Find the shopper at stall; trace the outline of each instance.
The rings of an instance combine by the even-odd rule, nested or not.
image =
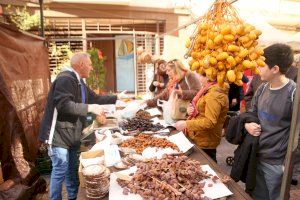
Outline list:
[[[230,83],[229,95],[228,93],[229,101],[229,111],[235,111],[235,112],[240,110],[240,104],[241,102],[244,98],[244,91],[243,86],[239,86],[233,83],[231,85]],[[243,75],[242,79],[243,83],[246,83],[250,80],[246,77],[248,76]]]
[[[199,90],[201,86],[196,74],[196,73],[190,71],[186,68],[184,66],[181,61],[175,59],[167,63],[166,68],[166,73],[169,77],[169,81],[166,88],[158,95],[152,99],[146,101],[148,107],[155,107],[157,104],[157,100],[159,99],[164,100],[168,100],[170,95],[173,90],[175,94],[177,94],[180,99],[187,100],[192,100]]]
[[[175,125],[176,129],[180,131],[185,131],[187,135],[191,140],[214,160],[217,162],[216,157],[216,147],[220,144],[223,125],[225,121],[229,108],[229,104],[228,95],[229,86],[219,87],[215,81],[211,81],[208,77],[200,75],[200,81],[203,87],[202,88],[193,99],[191,104],[188,108],[188,112],[189,118],[185,121],[178,121]]]
[[[293,52],[291,48],[284,44],[275,44],[266,48],[264,51],[266,66],[261,68],[261,78],[265,83],[258,88],[253,98],[250,111],[256,114],[258,117],[260,124],[252,123],[246,123],[245,128],[250,135],[259,136],[259,146],[257,167],[256,174],[256,186],[252,196],[256,200],[274,200],[279,199],[281,183],[283,172],[283,165],[287,149],[288,141],[290,130],[292,115],[292,109],[296,86],[295,82],[292,80],[287,78],[285,75],[293,63]]]
[[[149,87],[149,91],[154,92],[154,94],[155,96],[160,94],[166,87],[169,80],[169,78],[167,74],[166,73],[166,61],[164,60],[158,60],[155,64],[155,71],[153,80],[150,86]]]
[[[52,170],[50,184],[50,200],[62,200],[62,183],[65,182],[69,200],[76,199],[78,190],[77,153],[79,149],[80,143],[81,133],[85,125],[85,120],[88,112],[89,112],[99,115],[103,113],[103,108],[98,104],[113,104],[117,101],[117,96],[101,96],[97,95],[85,85],[82,78],[88,78],[91,71],[93,69],[91,61],[88,54],[84,53],[75,53],[71,59],[71,66],[59,74],[53,83],[49,93],[44,115],[41,125],[39,139],[48,144],[48,153],[52,162]]]

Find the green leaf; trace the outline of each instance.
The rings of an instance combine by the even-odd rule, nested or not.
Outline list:
[[[90,74],[89,78],[86,79],[87,83],[87,84],[90,88],[94,90],[99,89],[104,89],[105,85],[105,76],[106,72],[104,66],[105,56],[103,59],[99,59],[98,52],[99,50],[95,48],[91,48],[93,49],[88,50],[88,54],[89,53],[91,57],[90,57],[92,62],[93,70]]]

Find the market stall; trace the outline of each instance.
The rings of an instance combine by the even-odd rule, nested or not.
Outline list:
[[[131,109],[115,110],[110,108],[110,110],[114,110],[105,124],[99,119],[94,121],[92,125],[85,130],[85,141],[89,138],[95,137],[96,145],[90,144],[89,151],[81,153],[79,174],[80,180],[80,187],[78,195],[79,199],[105,199],[148,199],[150,198],[163,199],[163,195],[168,195],[180,198],[193,198],[198,199],[202,198],[213,199],[225,198],[234,199],[251,199],[238,184],[225,175],[224,171],[200,149],[191,143],[182,132],[178,132],[163,120],[162,113],[157,109],[143,109],[143,107],[132,108],[130,105]],[[165,178],[174,172],[179,179],[174,179],[177,183],[171,183]],[[152,183],[154,187],[166,187],[156,197],[150,195],[155,195],[155,189],[150,187]],[[189,177],[189,180],[182,180],[178,177]],[[127,118],[129,110],[132,114]],[[157,173],[150,173],[155,169]],[[197,188],[197,192],[191,192]],[[193,194],[197,197],[188,196]],[[134,101],[128,104],[135,104]],[[147,174],[151,174],[151,179]],[[100,196],[96,198],[96,194]]]
[[[232,179],[226,177],[224,173],[217,164],[208,157],[203,151],[188,140],[184,133],[174,130],[174,121],[170,120],[163,104],[163,114],[149,110],[136,102],[131,102],[122,110],[116,116],[118,126],[111,129],[100,130],[96,131],[95,136],[97,143],[90,149],[102,151],[98,156],[98,163],[103,167],[87,166],[87,160],[81,159],[80,171],[81,183],[82,198],[95,199],[104,197],[108,199],[164,199],[168,196],[172,199],[212,199],[227,198],[234,199],[251,199]],[[187,41],[186,46],[188,50],[189,63],[191,70],[206,76],[210,80],[216,82],[221,89],[231,84],[242,85],[243,72],[248,69],[255,73],[259,73],[258,66],[265,66],[262,48],[258,46],[258,41],[261,31],[243,21],[228,1],[216,1],[199,22],[194,33]],[[102,185],[97,185],[97,182],[102,182]],[[106,173],[109,169],[111,174]],[[108,197],[104,196],[109,193]]]

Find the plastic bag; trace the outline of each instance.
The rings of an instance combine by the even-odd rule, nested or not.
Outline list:
[[[122,110],[121,115],[123,118],[128,119],[133,118],[140,109],[144,109],[146,107],[139,104],[141,103],[139,103],[134,101],[130,103]]]
[[[157,102],[157,106],[161,107],[163,110],[163,118],[166,123],[170,125],[173,125],[176,121],[172,119],[172,107],[175,96],[174,92],[172,91],[169,97],[168,101],[160,100],[158,98]]]

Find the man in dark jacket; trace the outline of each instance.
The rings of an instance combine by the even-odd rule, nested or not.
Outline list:
[[[59,74],[53,83],[49,92],[45,111],[40,130],[39,139],[49,145],[48,152],[52,162],[52,169],[50,187],[50,200],[57,200],[62,199],[62,183],[66,178],[66,186],[69,200],[76,199],[79,185],[77,171],[77,152],[80,146],[81,133],[84,127],[86,117],[88,112],[89,112],[99,115],[103,113],[103,108],[98,104],[115,104],[118,96],[101,96],[97,95],[85,85],[82,78],[88,78],[89,74],[92,69],[92,64],[88,54],[84,53],[76,53],[71,59],[71,66]]]

